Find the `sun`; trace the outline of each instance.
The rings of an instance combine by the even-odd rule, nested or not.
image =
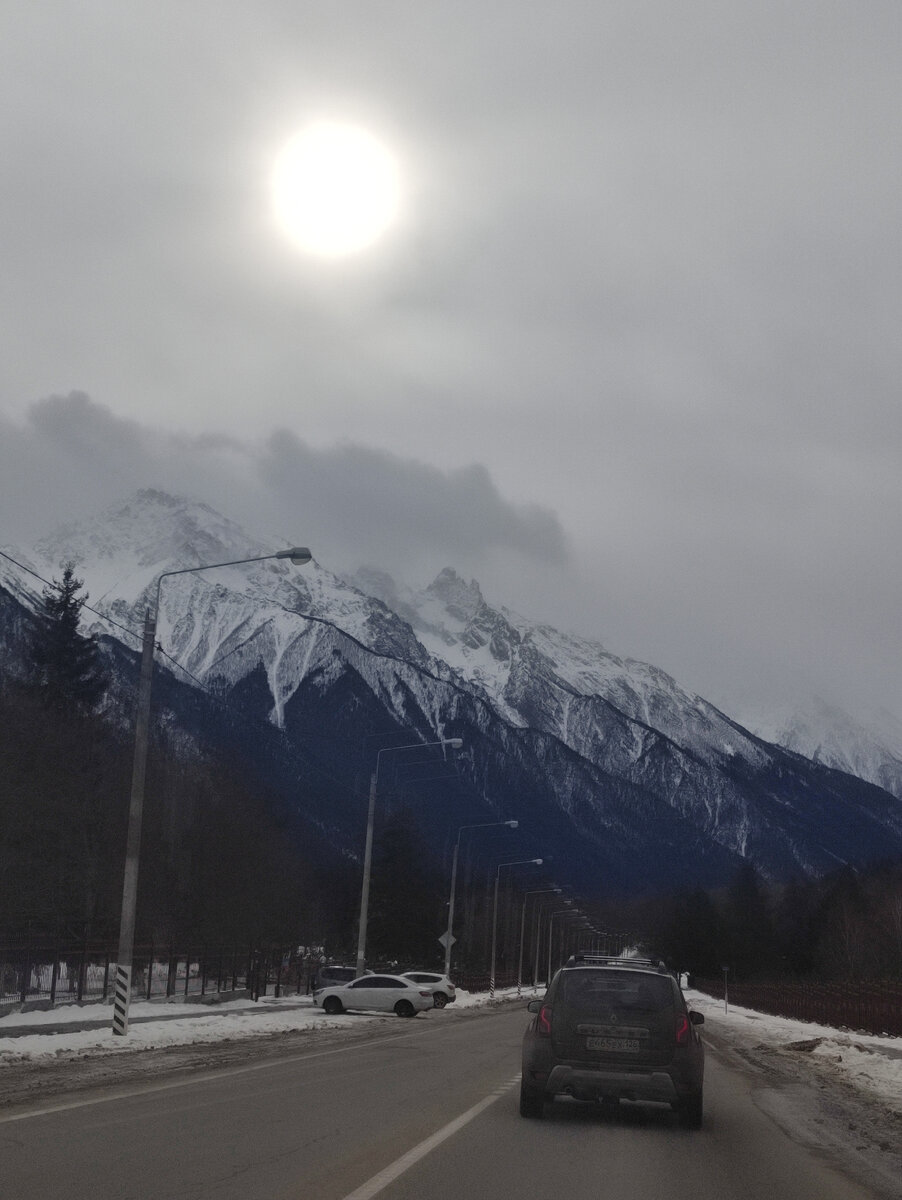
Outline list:
[[[324,257],[338,257],[362,250],[377,240],[395,220],[400,206],[400,181],[396,159],[376,137],[354,125],[320,122],[303,129],[287,143],[277,158],[272,178],[273,201],[277,220],[291,239],[307,252]]]

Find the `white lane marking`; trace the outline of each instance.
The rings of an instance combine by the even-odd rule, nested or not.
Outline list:
[[[299,1062],[381,1045],[391,1042],[427,1035],[429,1031],[399,1035],[390,1035],[320,1051],[299,1054],[284,1058],[275,1058],[239,1067],[208,1071],[186,1078],[123,1090],[114,1088],[105,1095],[47,1105],[41,1108],[10,1114],[0,1114],[0,1125],[106,1103],[192,1086],[262,1070],[273,1069]]]
[[[344,1200],[370,1200],[416,1163],[426,1156],[478,1116],[521,1080],[519,1072],[515,1078],[498,1087],[489,1095],[416,1146],[344,1198]]]

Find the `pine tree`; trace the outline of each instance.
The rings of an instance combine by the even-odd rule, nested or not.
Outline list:
[[[403,811],[389,817],[381,832],[374,857],[368,939],[371,959],[395,961],[405,965],[418,964],[427,965],[441,953],[437,938],[441,928],[442,901],[437,884],[437,877],[430,871],[428,853],[408,811]]]
[[[44,589],[42,599],[43,611],[40,615],[38,627],[32,641],[32,657],[35,676],[42,689],[45,706],[55,710],[93,710],[105,690],[107,682],[101,666],[96,637],[79,633],[80,615],[89,595],[78,596],[84,582],[74,576],[74,563],[65,563],[61,580],[54,579],[51,586]]]
[[[756,868],[747,860],[738,869],[728,890],[726,918],[731,970],[735,972],[735,978],[748,978],[755,975],[766,975],[772,969],[777,953],[768,897]]]

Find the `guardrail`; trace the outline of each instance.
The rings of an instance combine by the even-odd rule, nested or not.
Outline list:
[[[876,1034],[902,1035],[902,981],[821,982],[803,981],[735,982],[729,978],[727,993],[729,1003],[775,1015]],[[692,977],[692,986],[705,993],[719,999],[724,997],[724,978],[706,979]]]

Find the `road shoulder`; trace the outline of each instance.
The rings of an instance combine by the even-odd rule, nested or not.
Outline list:
[[[833,1167],[887,1200],[897,1200],[902,1170],[902,1115],[873,1095],[857,1089],[832,1070],[829,1061],[820,1060],[796,1042],[779,1045],[739,1038],[729,1029],[714,1031],[708,1024],[705,1034],[706,1048],[732,1070],[740,1070],[749,1081],[752,1100],[788,1137],[828,1160]]]

